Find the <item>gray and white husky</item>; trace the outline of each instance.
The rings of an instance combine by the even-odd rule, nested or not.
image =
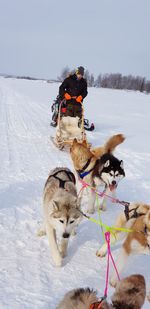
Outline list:
[[[54,262],[56,266],[61,266],[63,257],[65,257],[67,249],[69,237],[75,232],[75,229],[80,222],[82,216],[80,210],[80,202],[77,197],[77,193],[75,183],[75,178],[73,173],[67,168],[56,168],[51,171],[47,180],[45,184],[43,196],[43,202],[44,220],[42,228],[39,230],[38,235],[41,236],[47,234],[52,255]],[[58,237],[56,236],[60,236],[60,242],[58,242]]]

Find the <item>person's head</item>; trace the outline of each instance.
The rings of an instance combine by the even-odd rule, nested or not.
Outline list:
[[[140,309],[143,305],[145,300],[146,292],[145,278],[141,275],[132,275],[128,277],[124,279],[123,279],[119,282],[118,283],[115,291],[112,297],[112,300],[113,308],[118,309],[122,308],[123,309]]]
[[[77,78],[79,79],[83,78],[84,74],[84,67],[80,66],[79,66],[76,71]]]

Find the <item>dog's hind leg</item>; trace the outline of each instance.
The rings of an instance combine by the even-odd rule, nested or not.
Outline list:
[[[62,264],[62,258],[58,249],[58,247],[56,239],[56,233],[54,229],[47,223],[46,226],[46,233],[48,237],[49,243],[51,250],[53,259],[56,266],[61,266]]]

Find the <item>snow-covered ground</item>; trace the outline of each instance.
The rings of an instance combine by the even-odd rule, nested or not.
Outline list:
[[[44,184],[50,170],[57,166],[66,166],[72,169],[72,163],[68,153],[62,152],[56,149],[50,140],[50,135],[54,135],[55,129],[49,126],[51,114],[50,107],[57,94],[59,84],[50,84],[40,81],[17,80],[0,78],[0,206],[0,308],[21,309],[54,309],[64,293],[73,288],[89,286],[98,290],[99,297],[103,295],[105,283],[106,258],[100,259],[96,257],[95,252],[102,243],[101,231],[97,225],[84,219],[79,227],[77,236],[71,239],[68,251],[68,256],[65,260],[62,268],[54,268],[47,238],[37,238],[36,233],[42,218],[42,192]],[[124,161],[126,177],[119,185],[117,196],[120,200],[150,202],[150,145],[149,141],[150,131],[150,96],[141,93],[94,88],[89,90],[89,94],[84,103],[86,117],[95,123],[96,128],[95,132],[88,132],[88,139],[95,146],[102,145],[107,138],[116,133],[123,133],[126,137],[125,142],[116,149],[115,155]],[[144,275],[148,284],[150,284],[150,273],[149,268],[150,256],[134,256],[125,268],[123,276],[133,273],[140,273]],[[109,203],[107,211],[102,214],[102,220],[111,226],[121,206]],[[115,260],[118,254],[119,245],[111,249]],[[109,287],[109,297],[113,292],[113,288]],[[145,302],[144,309],[149,308],[149,303]]]

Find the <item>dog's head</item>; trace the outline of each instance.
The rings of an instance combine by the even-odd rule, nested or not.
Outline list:
[[[121,161],[119,160],[111,154],[110,153],[106,153],[100,158],[98,170],[98,175],[105,185],[110,188],[111,191],[115,189],[117,186],[119,181],[124,177],[125,177],[125,172],[123,167],[123,163],[122,159]]]
[[[53,228],[57,230],[62,236],[62,237],[67,238],[70,236],[74,229],[79,223],[82,217],[80,210],[79,200],[74,196],[68,193],[64,194],[66,192],[61,192],[63,193],[59,196],[53,198],[52,204],[53,210],[50,215],[51,224],[53,225]]]
[[[146,292],[145,278],[141,275],[132,275],[120,281],[117,285],[115,292],[112,297],[112,299],[113,307],[117,309],[131,309],[129,308],[140,309],[143,305],[145,300]]]

